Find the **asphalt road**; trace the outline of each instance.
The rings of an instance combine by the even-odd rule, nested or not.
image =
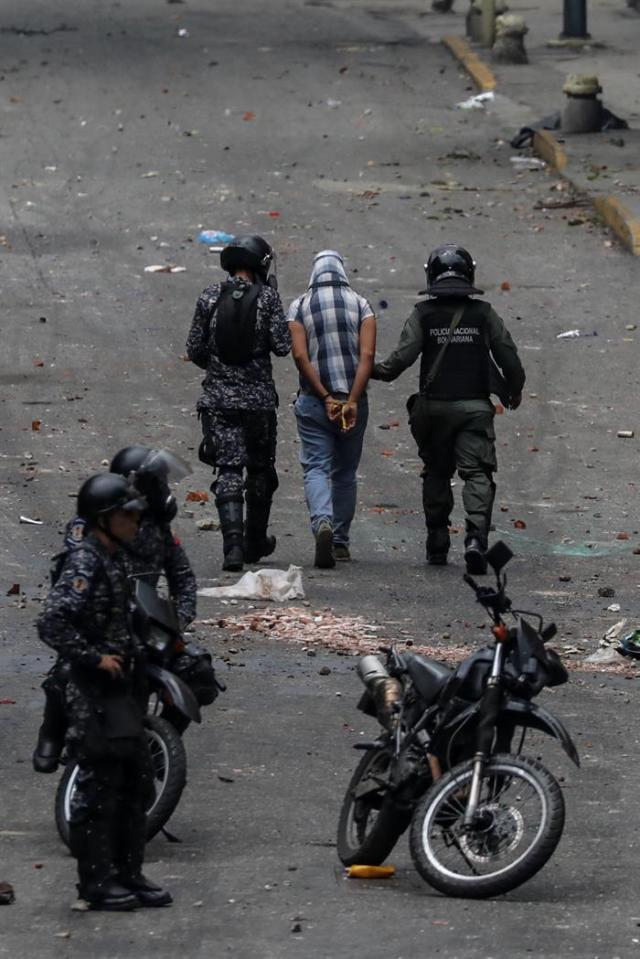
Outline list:
[[[3,594],[19,583],[22,595],[3,598],[0,644],[0,696],[4,750],[0,759],[2,876],[15,884],[18,902],[1,912],[0,956],[234,955],[240,957],[408,957],[419,951],[451,957],[574,956],[607,959],[637,954],[640,917],[635,895],[636,680],[576,671],[571,684],[546,697],[575,733],[585,762],[576,774],[554,744],[537,747],[565,782],[569,816],[563,843],[547,868],[518,892],[483,905],[443,899],[421,884],[402,842],[394,858],[399,876],[386,884],[344,881],[332,849],[341,794],[357,757],[349,748],[369,721],[357,715],[353,659],[328,652],[313,657],[278,640],[239,640],[202,624],[196,631],[227,664],[229,694],[209,710],[203,728],[189,732],[190,784],[171,827],[183,843],[152,842],[149,873],[174,889],[174,909],[130,916],[72,914],[73,866],[54,835],[51,812],[54,781],[31,773],[29,760],[42,702],[38,686],[49,657],[32,630],[53,555],[80,481],[122,446],[133,441],[166,446],[197,462],[198,426],[193,410],[201,374],[181,358],[196,296],[219,273],[216,256],[196,239],[201,228],[261,232],[276,246],[284,302],[304,290],[313,253],[326,246],[343,251],[353,281],[380,314],[379,354],[391,348],[423,282],[422,264],[431,246],[453,238],[465,243],[478,259],[478,279],[518,341],[528,374],[523,407],[499,419],[497,529],[517,553],[510,578],[514,598],[559,622],[561,648],[577,663],[614,621],[637,616],[636,439],[617,439],[618,429],[635,429],[639,402],[635,386],[638,266],[582,208],[542,210],[541,200],[564,196],[546,171],[514,171],[508,137],[531,118],[527,108],[499,97],[490,112],[453,109],[473,91],[438,41],[437,21],[416,4],[311,2],[180,4],[148,0],[129,4],[4,2],[0,24],[0,145],[2,149],[0,279],[5,360],[1,376],[0,562]],[[405,424],[404,403],[417,378],[411,371],[393,385],[373,384],[351,567],[314,575],[290,404],[297,384],[292,362],[276,361],[280,398],[279,490],[274,513],[278,565],[301,564],[311,606],[364,617],[389,638],[412,638],[442,647],[477,643],[482,618],[461,580],[460,549],[446,570],[425,569],[417,455]],[[212,507],[183,506],[176,525],[203,585],[221,582],[219,534],[196,528]],[[199,463],[180,489],[207,489],[211,478]],[[204,619],[237,612],[208,600],[199,609]],[[183,274],[145,274],[152,263],[184,266]],[[576,327],[599,335],[559,341],[556,334]],[[42,526],[20,524],[20,515],[43,520]],[[604,585],[615,588],[614,599],[597,595]]]

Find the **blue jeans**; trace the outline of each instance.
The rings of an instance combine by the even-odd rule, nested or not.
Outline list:
[[[357,487],[356,472],[359,464],[368,417],[368,402],[366,396],[359,400],[356,424],[349,432],[342,432],[338,424],[330,421],[327,417],[324,403],[315,396],[300,394],[294,406],[301,446],[299,458],[304,472],[304,489],[314,535],[323,520],[331,522],[334,530],[334,543],[348,545],[350,527],[355,513]]]

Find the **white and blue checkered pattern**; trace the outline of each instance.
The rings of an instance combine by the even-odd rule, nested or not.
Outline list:
[[[359,358],[359,333],[363,320],[374,314],[368,301],[351,289],[340,255],[334,251],[327,250],[318,254],[314,261],[308,291],[302,296],[293,301],[288,312],[288,322],[301,322],[305,329],[309,359],[318,372],[324,386],[333,394],[350,392],[354,380]],[[302,392],[310,392],[309,388],[301,378]]]

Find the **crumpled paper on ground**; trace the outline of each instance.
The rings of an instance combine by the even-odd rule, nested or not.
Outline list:
[[[588,664],[596,664],[603,663],[620,662],[620,657],[616,650],[616,648],[627,623],[627,619],[622,619],[608,629],[600,641],[596,652],[585,658],[584,662]]]
[[[237,583],[227,586],[209,587],[198,590],[198,595],[203,597],[271,600],[277,602],[305,598],[305,593],[303,588],[301,567],[290,565],[287,570],[271,569],[261,569],[255,572],[249,571],[243,575]]]

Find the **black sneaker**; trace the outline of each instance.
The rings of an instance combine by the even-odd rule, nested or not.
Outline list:
[[[335,543],[333,547],[334,557],[336,561],[347,562],[351,560],[351,556],[349,548],[346,544],[340,543]]]
[[[333,568],[335,565],[335,559],[333,545],[333,528],[329,521],[325,520],[320,523],[315,535],[316,543],[314,565],[318,568]]]
[[[487,571],[487,563],[485,554],[485,550],[480,541],[477,537],[470,537],[466,543],[464,555],[467,573],[470,575],[484,575]]]

